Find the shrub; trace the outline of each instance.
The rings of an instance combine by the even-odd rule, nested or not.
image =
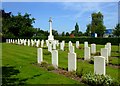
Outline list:
[[[113,79],[109,76],[107,75],[103,76],[105,75],[100,75],[89,73],[88,73],[82,76],[82,82],[86,83],[91,86],[119,86],[119,82],[118,82],[114,79]]]
[[[90,64],[94,64],[94,60],[92,58],[89,62]]]
[[[43,49],[49,49],[47,47],[43,47]]]
[[[41,62],[41,67],[43,67],[47,68],[48,64],[46,61],[42,61],[44,62]]]
[[[54,70],[55,68],[51,65],[47,67],[47,70],[50,71]]]
[[[83,67],[80,71],[76,71],[76,75],[81,78],[83,75]]]
[[[47,51],[45,51],[44,50],[43,55],[51,55],[51,52]]]
[[[102,54],[99,52],[94,53],[96,54],[92,54],[95,56],[100,56]]]

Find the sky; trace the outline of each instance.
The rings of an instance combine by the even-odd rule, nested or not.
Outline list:
[[[98,12],[100,11],[104,16],[104,24],[106,27],[107,28],[113,29],[116,25],[118,22],[118,2],[3,2],[2,5],[2,9],[3,9],[7,12],[12,12],[13,15],[17,15],[19,11],[23,16],[26,13],[31,14],[31,18],[34,17],[36,19],[34,24],[32,25],[36,28],[41,28],[43,30],[48,30],[49,32],[49,23],[48,21],[51,16],[53,21],[52,23],[52,27],[53,29],[58,31],[58,33],[66,32],[70,32],[75,29],[74,28],[76,23],[76,21],[79,25],[79,30],[83,32],[85,32],[87,27],[85,26],[91,22],[91,14],[94,12]]]

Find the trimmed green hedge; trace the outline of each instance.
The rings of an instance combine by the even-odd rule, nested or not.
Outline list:
[[[93,43],[98,44],[104,45],[108,42],[109,42],[113,45],[118,45],[120,42],[120,37],[118,38],[77,38],[63,37],[55,37],[55,39],[60,41],[60,43],[63,39],[67,44],[70,40],[71,41],[74,43],[77,41],[81,42],[79,43],[85,43],[83,42],[88,41],[89,44]],[[43,40],[41,39],[46,40],[49,38],[47,36],[44,36],[40,37],[34,37],[30,39],[38,39]],[[5,42],[6,38],[3,38],[2,41]],[[9,39],[8,37],[7,39]],[[27,37],[26,39],[28,39]],[[16,39],[17,39],[17,38],[16,37]]]
[[[103,45],[107,43],[108,42],[109,42],[113,45],[118,45],[120,42],[120,38],[77,38],[63,37],[55,37],[56,39],[60,41],[65,40],[65,42],[69,43],[67,42],[72,41],[74,44],[77,40],[78,41],[81,43],[85,43],[83,42],[88,41],[89,44],[93,43],[98,44],[102,44]]]

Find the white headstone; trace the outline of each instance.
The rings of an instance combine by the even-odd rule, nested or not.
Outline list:
[[[95,56],[94,59],[94,73],[96,74],[103,75],[101,74],[105,75],[106,74],[106,70],[105,57],[101,56]]]
[[[36,47],[39,47],[40,43],[40,40],[37,40],[36,43]]]
[[[20,43],[20,39],[18,39],[18,46]]]
[[[15,41],[15,44],[17,44],[17,38]]]
[[[63,50],[64,52],[64,45],[61,41],[60,46],[60,50]]]
[[[34,46],[34,42],[35,41],[31,40],[31,46]]]
[[[52,53],[52,65],[56,68],[58,68],[58,51],[57,50],[53,50]]]
[[[48,46],[48,51],[51,52],[52,52],[52,44],[49,43]]]
[[[8,43],[8,39],[6,39],[6,43]]]
[[[8,39],[8,43],[10,43],[10,39]]]
[[[36,44],[36,39],[34,39],[34,43]]]
[[[59,40],[55,41],[57,42],[57,48],[59,45]]]
[[[84,48],[87,47],[88,47],[88,42],[86,40],[84,43]]]
[[[70,50],[70,46],[73,46],[71,41],[69,41],[69,47],[68,45],[69,48],[69,52]]]
[[[38,63],[41,63],[43,60],[43,53],[42,48],[38,48],[38,52],[37,50],[38,56],[37,54],[38,58]]]
[[[85,47],[84,50],[84,60],[89,60],[91,56],[90,51],[90,47]]]
[[[46,40],[46,46],[48,47],[49,42],[50,41]]]
[[[70,51],[68,52],[73,53],[74,53],[74,46],[70,46]]]
[[[101,56],[105,57],[106,63],[108,63],[109,62],[108,57],[108,48],[101,48]]]
[[[62,41],[63,46],[65,46],[65,41]]]
[[[14,44],[15,43],[14,38],[12,43]]]
[[[79,48],[79,41],[76,41],[76,48]]]
[[[41,43],[41,47],[45,46],[44,45],[44,40],[42,40]]]
[[[56,41],[54,41],[53,44],[53,49],[56,49]]]
[[[12,43],[12,38],[11,41],[10,43]]]
[[[91,54],[95,54],[96,52],[96,44],[91,44]]]
[[[68,53],[68,71],[76,71],[77,67],[76,65],[77,65],[76,57],[76,53]]]
[[[26,38],[24,41],[24,46],[26,46]]]
[[[30,46],[30,40],[28,38],[28,46]]]
[[[108,56],[111,56],[111,43],[107,43],[106,46],[107,49],[108,47]]]

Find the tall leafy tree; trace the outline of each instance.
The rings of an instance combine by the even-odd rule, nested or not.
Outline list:
[[[116,36],[120,37],[120,24],[117,24],[113,31],[113,34]]]
[[[88,24],[87,27],[85,34],[86,36],[90,36],[91,26],[91,24]]]
[[[79,27],[78,23],[76,23],[75,28],[75,33],[77,34],[79,31]]]
[[[75,30],[71,31],[71,34],[74,34],[75,36],[79,36],[79,27],[78,23],[76,23],[75,28]]]
[[[2,32],[4,37],[22,37],[23,38],[28,37],[32,37],[33,36],[35,32],[34,33],[35,30],[32,25],[35,21],[34,22],[35,19],[34,18],[30,18],[31,15],[26,13],[23,15],[22,16],[19,12],[17,16],[12,15],[11,12],[7,13],[3,10],[2,11],[2,18],[3,26],[2,27],[3,31]]]
[[[65,32],[62,32],[62,36],[65,36]]]
[[[103,36],[104,32],[106,28],[103,23],[103,16],[101,12],[97,12],[99,13],[92,13],[92,15],[90,16],[92,16],[91,29],[91,33],[97,33],[98,37]]]
[[[69,32],[66,32],[66,36],[70,36]]]
[[[58,36],[58,34],[57,30],[52,30],[52,34],[55,36]]]

